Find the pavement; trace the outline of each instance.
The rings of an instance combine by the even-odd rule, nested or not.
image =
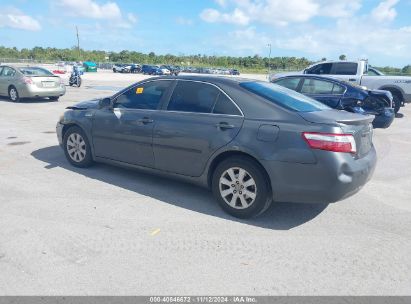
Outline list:
[[[101,72],[84,75],[82,88],[67,88],[67,94],[57,102],[38,99],[15,104],[0,96],[0,295],[297,295],[411,295],[411,105],[401,109],[401,115],[390,128],[373,132],[379,160],[372,180],[356,195],[343,201],[331,205],[276,203],[263,216],[250,220],[239,220],[224,213],[207,190],[186,183],[102,164],[98,164],[88,169],[80,169],[70,166],[58,144],[55,132],[55,124],[66,107],[79,101],[107,95],[138,80],[144,76]]]

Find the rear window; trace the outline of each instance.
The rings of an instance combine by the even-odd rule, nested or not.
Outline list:
[[[315,100],[296,92],[280,86],[271,83],[255,82],[245,82],[240,84],[240,86],[251,92],[264,98],[271,102],[288,109],[298,112],[311,112],[324,110],[331,108]]]
[[[353,63],[347,62],[345,63],[334,63],[334,74],[339,75],[356,75],[357,73],[358,64],[357,63]]]
[[[19,71],[23,74],[27,76],[56,76],[46,69],[37,67],[26,67],[24,68],[20,68]]]

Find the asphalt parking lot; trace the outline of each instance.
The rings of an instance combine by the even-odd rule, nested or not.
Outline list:
[[[236,294],[259,295],[410,295],[411,289],[411,105],[401,109],[402,117],[397,118],[389,129],[374,131],[374,140],[379,160],[372,180],[356,195],[336,204],[324,205],[275,204],[261,217],[250,220],[239,220],[226,215],[218,206],[210,192],[192,185],[107,165],[98,164],[88,170],[70,167],[57,143],[55,124],[66,107],[78,101],[109,95],[144,76],[107,73],[85,74],[82,88],[67,88],[67,94],[58,102],[35,100],[15,104],[0,96],[0,295],[7,295],[232,295]]]

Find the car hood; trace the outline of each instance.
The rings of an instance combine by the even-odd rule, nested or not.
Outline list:
[[[94,100],[85,101],[78,103],[72,106],[67,107],[67,109],[78,110],[96,109],[100,106],[99,105],[101,99],[92,99]]]

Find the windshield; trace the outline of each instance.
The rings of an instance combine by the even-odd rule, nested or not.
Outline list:
[[[20,68],[19,71],[23,74],[27,76],[55,76],[55,75],[46,69],[37,67],[26,67],[24,68]]]
[[[271,83],[255,82],[245,82],[240,84],[240,86],[260,96],[265,98],[269,101],[276,104],[291,110],[298,112],[311,112],[325,110],[330,109],[329,107],[315,100],[296,92],[280,86]]]

